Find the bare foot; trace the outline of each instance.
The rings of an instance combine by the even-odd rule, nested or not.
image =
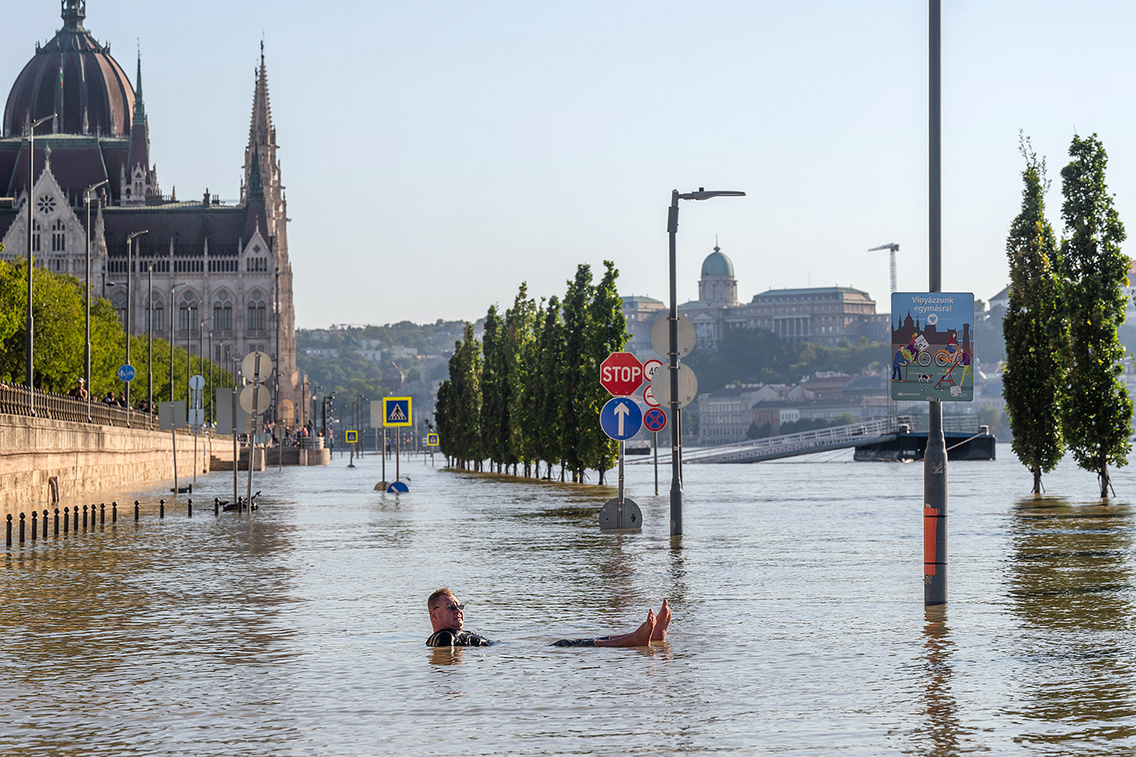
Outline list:
[[[667,600],[663,599],[659,614],[657,616],[656,623],[651,636],[651,640],[656,641],[664,641],[672,618],[672,613],[669,607]]]
[[[649,610],[646,621],[636,630],[627,634],[612,637],[608,639],[597,639],[594,644],[598,647],[626,647],[649,646],[656,624],[656,620],[653,610]]]

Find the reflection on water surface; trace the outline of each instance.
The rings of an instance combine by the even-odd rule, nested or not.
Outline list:
[[[1106,506],[1094,502],[1094,478],[1066,462],[1046,483],[1067,498],[1025,499],[1031,480],[1004,446],[997,463],[952,464],[950,478],[950,605],[922,607],[921,466],[813,461],[741,466],[687,466],[683,538],[669,537],[667,496],[655,497],[650,467],[629,467],[626,486],[646,518],[642,534],[600,533],[597,512],[614,490],[442,472],[415,461],[402,463],[414,486],[407,496],[377,494],[379,460],[365,456],[353,470],[337,458],[329,468],[270,470],[259,478],[263,507],[252,516],[212,513],[211,498],[232,496],[225,473],[199,480],[194,518],[185,518],[184,498],[157,518],[158,488],[128,495],[144,502],[140,523],[121,506],[119,521],[15,547],[0,557],[3,754],[667,754],[691,752],[951,755],[965,753],[1113,754],[1134,751],[1133,502],[1136,479],[1123,468],[1113,481],[1121,498]],[[429,650],[425,596],[445,584],[467,601],[466,626],[501,642],[486,649]],[[551,639],[629,631],[665,596],[676,611],[669,641],[646,649],[560,649],[547,647]]]

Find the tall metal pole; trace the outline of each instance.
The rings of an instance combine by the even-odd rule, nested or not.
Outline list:
[[[149,232],[146,230],[128,234],[127,243],[128,258],[127,263],[127,276],[126,341],[126,365],[131,366],[131,339],[133,327],[132,316],[132,274],[133,264],[132,251],[133,239]],[[125,395],[127,415],[127,427],[130,427],[130,395],[131,381],[125,381]]]
[[[175,319],[174,297],[177,284],[172,282],[170,288],[169,309],[170,331],[169,344],[169,400],[172,404],[175,398],[174,393],[174,351],[175,331],[174,327]]]
[[[108,183],[109,180],[104,180],[88,187],[84,195],[86,210],[86,229],[85,236],[86,258],[85,281],[85,332],[84,377],[87,394],[87,406],[88,422],[93,421],[92,404],[92,352],[90,310],[91,286],[91,223],[90,216],[91,192]]]
[[[149,263],[147,268],[148,276],[147,303],[147,325],[148,347],[147,376],[147,409],[150,418],[149,427],[153,430],[154,409],[153,404],[153,292],[152,263]]]
[[[943,430],[941,401],[931,401],[929,408],[929,434],[924,459],[924,559],[925,605],[945,604],[947,599],[947,455]],[[940,78],[941,64],[941,0],[929,0],[929,292],[941,292],[941,96]]]
[[[33,379],[34,359],[33,271],[33,207],[35,178],[34,173],[34,131],[36,127],[55,117],[55,112],[31,123],[29,129],[29,167],[27,209],[27,297],[26,324],[26,378],[28,390],[28,415],[35,416]]]
[[[669,290],[670,304],[668,318],[668,348],[670,396],[669,405],[672,425],[671,442],[671,468],[672,478],[670,496],[670,535],[682,535],[682,503],[683,495],[680,470],[679,431],[680,427],[678,420],[680,411],[678,399],[677,285],[676,280],[676,240],[678,224],[678,204],[679,194],[677,189],[672,191],[672,200],[668,215],[669,255]]]

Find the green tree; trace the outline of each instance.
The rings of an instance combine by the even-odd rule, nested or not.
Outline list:
[[[1071,162],[1062,170],[1063,207],[1062,212],[1067,236],[1061,246],[1070,326],[1070,356],[1067,401],[1064,406],[1063,430],[1070,449],[1079,467],[1097,472],[1102,500],[1109,495],[1109,464],[1125,466],[1130,445],[1132,401],[1119,377],[1123,352],[1117,329],[1123,323],[1126,301],[1121,287],[1127,283],[1129,260],[1119,249],[1126,235],[1104,180],[1107,158],[1103,146],[1095,134],[1087,138],[1074,137],[1070,149]]]
[[[599,422],[600,411],[610,397],[599,382],[600,364],[610,353],[622,350],[630,336],[627,332],[626,322],[616,284],[618,272],[612,261],[604,261],[605,271],[603,278],[592,290],[592,298],[588,305],[588,318],[586,367],[584,390],[587,412],[581,432],[581,459],[585,467],[597,470],[600,484],[604,483],[605,473],[618,461],[618,444],[604,433]]]
[[[494,305],[489,308],[484,325],[482,349],[483,359],[480,387],[482,399],[480,422],[481,451],[490,458],[490,465],[495,463],[499,473],[508,455],[508,384],[506,348],[503,322]]]
[[[1006,245],[1010,274],[1009,303],[1002,323],[1006,357],[1003,375],[1003,391],[1013,436],[1012,450],[1033,475],[1033,493],[1040,494],[1042,474],[1055,468],[1064,454],[1064,440],[1061,427],[1062,408],[1066,383],[1066,364],[1068,353],[1068,323],[1064,312],[1060,255],[1053,230],[1045,215],[1044,195],[1048,188],[1044,160],[1039,160],[1025,139],[1020,147],[1026,162],[1020,214],[1012,222]]]
[[[537,375],[539,371],[536,334],[537,316],[537,305],[527,294],[527,283],[522,281],[512,308],[506,312],[505,326],[508,385],[508,432],[506,464],[512,464],[515,470],[518,463],[523,463],[525,476],[531,475],[531,466],[536,458],[535,434],[537,425],[535,396]]]
[[[572,481],[583,481],[585,462],[582,453],[586,450],[583,434],[584,424],[597,420],[592,417],[590,412],[592,401],[587,383],[596,381],[596,373],[591,369],[588,350],[589,312],[588,305],[592,298],[592,277],[590,265],[580,264],[573,279],[570,283],[563,302],[564,352],[562,369],[564,373],[562,450],[565,465],[572,474]]]
[[[459,462],[459,467],[464,468],[472,461],[479,470],[482,457],[480,427],[481,405],[481,392],[480,385],[482,370],[479,343],[474,337],[472,324],[466,323],[463,339],[456,343],[455,353],[450,360],[450,376],[451,390],[449,401],[450,409],[448,425],[450,429],[449,434],[453,441],[453,453]]]
[[[536,345],[539,368],[534,377],[534,411],[536,419],[535,454],[537,459],[546,461],[547,470],[546,477],[551,478],[553,465],[560,465],[563,480],[565,455],[563,438],[564,416],[565,335],[561,315],[561,306],[558,298],[553,294],[541,314],[541,322]]]

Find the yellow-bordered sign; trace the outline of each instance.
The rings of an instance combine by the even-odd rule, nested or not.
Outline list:
[[[383,397],[383,425],[389,427],[408,427],[413,425],[412,418],[412,397]]]
[[[358,443],[358,430],[347,430],[345,433],[345,442],[351,444]]]
[[[428,433],[426,437],[426,442],[427,446],[439,446],[439,437],[437,433]]]

